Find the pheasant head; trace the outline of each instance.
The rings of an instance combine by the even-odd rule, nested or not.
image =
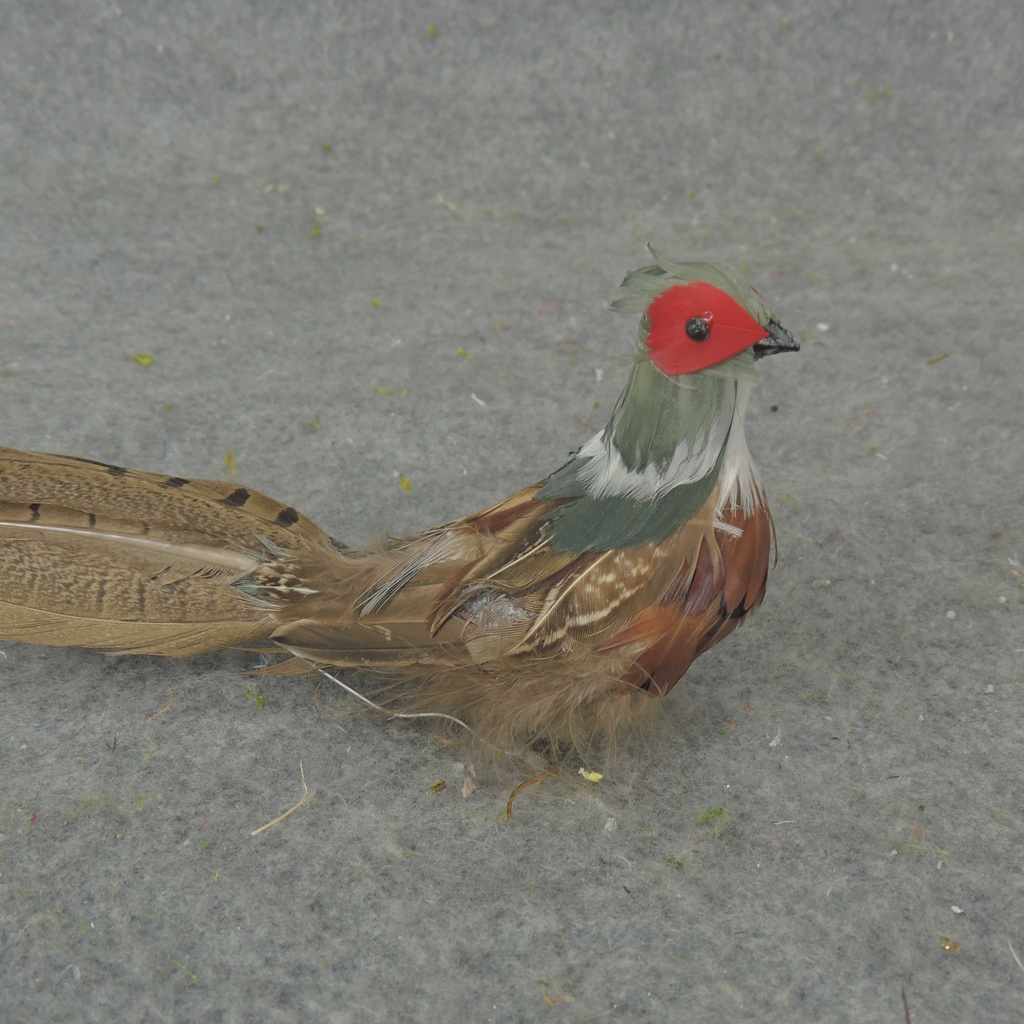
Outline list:
[[[570,498],[552,519],[551,542],[556,547],[579,552],[658,542],[697,513],[715,491],[718,511],[734,506],[748,515],[764,500],[759,478],[745,443],[744,418],[750,391],[757,378],[754,361],[768,353],[798,350],[798,343],[783,329],[758,293],[727,266],[709,263],[672,263],[662,260],[629,274],[622,285],[633,293],[614,302],[613,309],[641,312],[638,345],[630,376],[607,425],[546,482],[537,498]]]

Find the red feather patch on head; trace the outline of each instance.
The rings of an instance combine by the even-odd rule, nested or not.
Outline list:
[[[672,286],[652,300],[647,309],[649,328],[646,344],[652,360],[666,375],[677,375],[696,372],[722,362],[767,337],[768,331],[727,293],[703,281]]]

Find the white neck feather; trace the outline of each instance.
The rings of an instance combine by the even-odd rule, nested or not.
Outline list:
[[[721,415],[698,437],[680,441],[671,460],[662,469],[652,463],[641,469],[629,469],[607,431],[598,433],[579,449],[576,458],[590,460],[580,470],[579,477],[590,497],[597,499],[620,496],[642,501],[656,501],[678,486],[702,480],[713,472],[724,444],[717,512],[733,505],[748,514],[763,501],[760,479],[748,451],[744,435],[745,412],[752,385],[748,380],[735,381],[735,400],[723,404]]]
[[[749,453],[745,437],[745,414],[752,386],[749,381],[738,381],[735,410],[721,470],[719,497],[716,514],[730,507],[740,508],[746,516],[752,515],[756,507],[765,504],[763,488],[758,471]]]

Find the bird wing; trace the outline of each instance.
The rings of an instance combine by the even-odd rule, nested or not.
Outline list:
[[[277,614],[280,624],[271,639],[312,661],[362,668],[446,664],[498,663],[505,668],[537,657],[565,662],[585,659],[597,645],[609,643],[650,605],[660,603],[684,562],[686,545],[712,533],[713,508],[691,521],[688,532],[676,531],[660,542],[602,551],[571,552],[554,549],[549,538],[551,515],[565,499],[536,500],[543,483],[534,485],[485,510],[414,537],[396,541],[379,555],[368,558],[359,572],[370,584],[362,590],[352,574],[353,559],[340,554],[347,566],[321,585],[299,567],[296,574],[310,580],[316,594]]]

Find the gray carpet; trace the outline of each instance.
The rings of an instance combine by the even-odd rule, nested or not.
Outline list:
[[[294,504],[333,534],[355,543],[430,525],[483,506],[550,472],[602,422],[622,385],[636,327],[606,307],[650,241],[672,258],[717,258],[741,266],[804,346],[802,354],[765,362],[748,429],[776,514],[780,559],[761,613],[698,664],[661,706],[661,726],[598,784],[551,778],[525,789],[502,821],[511,783],[485,781],[466,799],[464,753],[418,728],[347,714],[344,695],[302,678],[252,678],[253,656],[233,652],[177,662],[3,644],[0,659],[0,1017],[5,1021],[878,1021],[915,1023],[1019,1020],[1024,1010],[1024,826],[1021,821],[1024,628],[1023,88],[1020,9],[1007,3],[534,3],[6,3],[0,17],[0,443],[183,475],[234,478]],[[300,764],[313,798],[270,830],[251,836],[304,795]]]

